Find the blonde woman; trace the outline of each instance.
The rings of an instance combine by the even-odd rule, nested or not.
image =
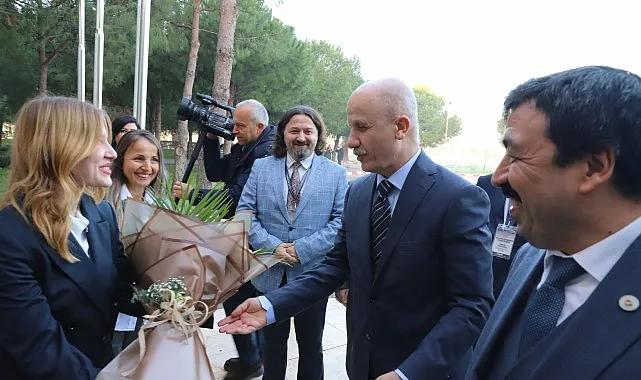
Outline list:
[[[123,213],[122,201],[130,198],[149,203],[154,203],[151,194],[160,194],[165,178],[165,172],[162,155],[162,149],[160,143],[152,133],[146,130],[133,130],[122,137],[116,147],[118,157],[114,161],[112,167],[112,184],[107,195],[107,199],[114,207],[119,225],[122,223]],[[142,319],[119,313],[117,319],[112,345],[115,353],[118,353],[138,337],[136,331],[142,326]]]
[[[0,209],[0,323],[0,368],[2,379],[92,379],[111,358],[110,337],[113,329],[117,308],[135,314],[140,314],[139,305],[129,304],[132,271],[123,255],[114,213],[110,205],[101,201],[106,190],[111,184],[111,163],[117,156],[109,142],[110,124],[105,114],[95,106],[69,98],[43,97],[26,102],[17,115],[15,136],[13,140],[8,191]]]

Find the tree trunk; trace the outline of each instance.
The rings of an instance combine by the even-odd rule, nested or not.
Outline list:
[[[189,59],[187,67],[183,92],[183,96],[191,98],[192,94],[199,48],[199,20],[201,5],[201,0],[194,0],[192,31]],[[175,167],[174,172],[176,180],[181,180],[185,171],[188,160],[187,155],[187,146],[189,138],[188,121],[178,121],[176,133],[177,137],[175,152]]]
[[[225,104],[230,104],[230,90],[231,78],[234,54],[234,41],[238,10],[236,0],[220,0],[220,18],[217,45],[217,51],[213,87],[212,92],[215,99]],[[225,141],[223,148],[225,154],[229,153],[231,148],[231,142]]]
[[[43,96],[47,94],[47,86],[48,68],[48,64],[46,54],[46,43],[44,39],[40,41],[38,49],[39,57],[39,79],[37,91],[37,96]]]
[[[334,145],[332,151],[332,160],[337,161],[338,161],[338,149],[340,142],[341,137],[340,135],[336,135],[334,142]]]

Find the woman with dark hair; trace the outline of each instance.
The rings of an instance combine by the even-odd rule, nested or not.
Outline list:
[[[112,147],[116,148],[116,146],[122,137],[128,133],[134,130],[141,129],[136,119],[132,116],[124,115],[117,118],[112,121]]]
[[[158,195],[164,185],[165,171],[160,143],[152,133],[146,130],[133,130],[122,137],[116,147],[117,158],[113,161],[111,178],[113,183],[106,196],[106,200],[112,204],[116,214],[118,225],[122,228],[123,211],[122,202],[129,198],[153,204],[152,194]],[[119,313],[117,319],[112,344],[115,354],[117,354],[129,345],[137,336],[137,331],[142,324],[142,319],[125,314]]]
[[[10,175],[7,193],[0,207],[0,323],[0,372],[3,379],[34,379],[51,380],[95,378],[100,369],[114,357],[109,342],[117,311],[121,310],[134,315],[144,312],[139,304],[130,304],[133,270],[124,256],[114,213],[110,205],[102,200],[106,190],[111,184],[111,164],[117,155],[109,143],[110,125],[107,115],[97,107],[72,98],[43,97],[34,99],[23,105],[16,118],[16,132],[12,146]]]

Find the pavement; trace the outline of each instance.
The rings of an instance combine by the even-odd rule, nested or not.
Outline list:
[[[346,348],[347,339],[346,330],[345,307],[334,298],[330,297],[327,307],[323,343],[325,378],[333,380],[348,380],[345,368]],[[222,379],[225,374],[223,367],[225,360],[238,355],[231,335],[221,334],[215,329],[201,329],[204,336],[207,353],[213,368],[216,379]],[[285,380],[297,380],[298,351],[295,335],[295,327],[292,321],[288,346],[288,360]],[[224,310],[218,309],[214,314],[214,327],[217,322],[225,317]]]

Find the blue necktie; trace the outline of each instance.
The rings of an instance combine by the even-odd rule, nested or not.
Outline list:
[[[376,265],[381,255],[382,251],[383,242],[389,227],[391,216],[390,205],[387,198],[393,187],[393,185],[387,180],[383,180],[377,187],[377,197],[372,209],[371,222],[371,227],[373,262]]]
[[[565,301],[565,286],[571,280],[585,273],[585,270],[572,258],[564,258],[557,256],[551,256],[552,260],[552,265],[549,274],[545,281],[532,297],[525,311],[520,346],[520,353],[524,353],[555,328],[562,311]]]

